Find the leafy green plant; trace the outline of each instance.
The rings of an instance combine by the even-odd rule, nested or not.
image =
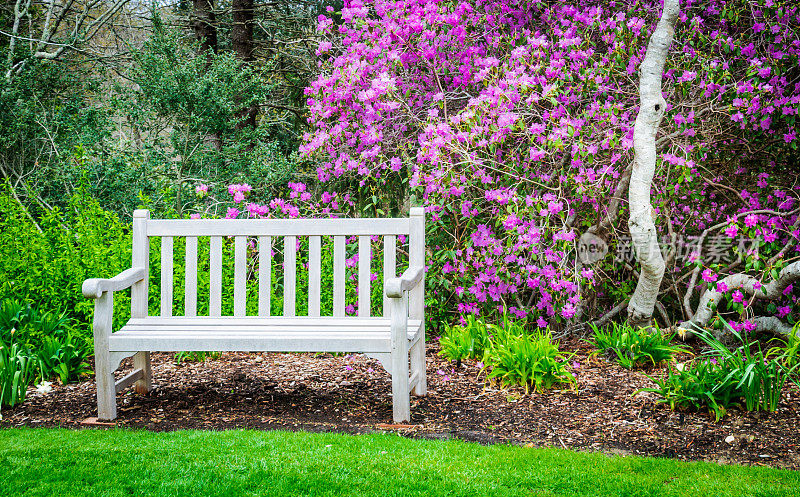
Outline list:
[[[208,360],[213,360],[217,359],[221,356],[221,352],[192,351],[182,351],[176,353],[174,357],[175,363],[179,365],[186,362],[202,362]]]
[[[497,380],[501,386],[522,385],[528,394],[532,387],[534,392],[548,389],[559,383],[572,384],[576,380],[574,376],[567,368],[568,356],[560,352],[558,344],[553,342],[550,333],[537,330],[531,334],[526,333],[523,324],[505,322],[508,326],[501,328],[495,325],[490,326],[495,332],[491,348],[485,351],[484,362],[489,371],[487,377],[490,381]]]
[[[0,340],[7,344],[18,343],[32,349],[37,349],[46,338],[65,333],[69,328],[71,319],[64,314],[51,311],[43,313],[39,312],[37,308],[29,303],[22,302],[12,298],[5,298],[0,303]]]
[[[27,351],[21,346],[17,344],[10,345],[0,344],[0,407],[5,406],[12,407],[25,401],[27,387],[34,378],[35,370],[34,363],[28,355]]]
[[[7,298],[0,301],[0,344],[5,344],[9,345],[15,340],[18,329],[21,328],[25,318],[24,316],[27,309],[24,305],[13,299]]]
[[[649,363],[654,366],[665,361],[671,361],[675,354],[689,352],[685,348],[670,344],[675,335],[664,336],[659,330],[651,331],[644,328],[634,328],[627,324],[613,323],[604,329],[591,325],[594,333],[592,343],[598,350],[610,357],[615,357],[617,361],[622,367],[629,369]]]
[[[785,340],[780,338],[775,338],[770,341],[778,341],[782,346],[777,353],[784,367],[789,368],[793,368],[800,364],[800,323],[797,323],[792,329],[790,333]]]
[[[491,346],[490,338],[486,324],[481,320],[476,319],[474,315],[467,315],[465,325],[446,325],[445,331],[440,340],[440,350],[439,354],[451,361],[456,361],[459,368],[462,360],[482,358],[485,350]]]
[[[58,335],[45,337],[36,353],[36,358],[39,370],[39,375],[42,380],[48,379],[55,375],[59,377],[62,384],[78,381],[83,376],[93,372],[85,361],[91,354],[91,350],[85,343],[79,343],[79,339],[74,338],[70,332]]]
[[[773,412],[777,409],[786,381],[791,380],[799,365],[786,366],[785,352],[772,354],[765,353],[758,342],[746,340],[737,332],[730,327],[727,332],[741,344],[733,350],[729,349],[718,339],[707,333],[699,333],[698,337],[710,347],[710,351],[688,363],[671,367],[663,378],[649,378],[656,384],[656,388],[647,388],[639,390],[657,393],[661,398],[659,402],[667,403],[673,410],[696,409],[708,408],[718,422],[731,406],[742,406],[747,410],[764,410]]]
[[[660,396],[659,403],[667,403],[672,410],[698,410],[706,408],[715,416],[716,421],[720,420],[731,406],[738,405],[741,397],[741,391],[737,386],[738,380],[731,372],[730,366],[722,363],[715,357],[706,357],[702,359],[697,359],[689,363],[670,366],[664,377],[660,378],[647,376],[656,384],[656,388],[645,388],[638,391],[653,392]]]
[[[706,332],[697,336],[712,348],[712,353],[719,356],[725,365],[729,365],[731,370],[730,375],[738,380],[737,386],[745,400],[745,408],[750,411],[755,410],[766,410],[772,412],[776,410],[785,383],[792,375],[797,367],[788,369],[783,365],[779,355],[773,355],[765,352],[758,341],[748,341],[727,323],[724,323],[728,334],[736,339],[741,345],[732,350],[727,347],[718,339]]]

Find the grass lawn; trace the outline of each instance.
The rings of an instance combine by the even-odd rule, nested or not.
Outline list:
[[[423,441],[382,434],[360,436],[260,431],[184,431],[164,433],[120,430],[0,429],[0,495],[18,496],[231,495],[395,496],[400,495],[436,496],[453,495],[486,496],[555,495],[652,495],[701,496],[798,495],[800,472],[763,468],[680,462],[672,460],[577,453],[563,450],[479,445],[457,441]]]

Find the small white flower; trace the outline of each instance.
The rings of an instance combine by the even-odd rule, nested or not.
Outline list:
[[[683,371],[685,367],[685,364],[683,363],[677,363],[675,366],[676,370],[681,371]]]
[[[52,387],[52,382],[44,381],[42,383],[36,386],[36,392],[40,394],[47,394],[51,392],[52,392],[53,388]]]

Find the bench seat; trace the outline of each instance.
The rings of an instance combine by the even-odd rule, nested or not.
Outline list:
[[[109,337],[109,351],[233,351],[334,352],[387,353],[391,351],[391,322],[389,318],[377,317],[364,318],[352,317],[329,318],[276,316],[272,317],[228,317],[220,318],[198,317],[151,317],[130,319],[126,325]],[[421,320],[409,318],[407,328],[409,348],[421,337]]]

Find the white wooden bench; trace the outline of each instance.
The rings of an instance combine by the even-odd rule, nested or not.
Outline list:
[[[151,390],[150,351],[272,351],[295,352],[357,352],[378,359],[392,377],[393,418],[395,422],[408,421],[410,416],[410,394],[426,395],[424,308],[425,229],[423,208],[412,208],[409,218],[381,219],[174,220],[151,219],[147,210],[134,211],[132,242],[132,268],[110,279],[88,279],[83,283],[82,292],[88,298],[95,299],[94,334],[98,413],[100,420],[116,419],[116,393],[133,384],[138,394]],[[383,317],[370,317],[370,260],[372,235],[382,236],[384,247],[383,273],[384,278]],[[345,250],[347,236],[358,236],[358,317],[345,316]],[[332,316],[320,316],[321,240],[323,236],[333,236],[333,289]],[[284,238],[283,316],[270,316],[272,246],[277,237]],[[185,236],[185,316],[173,316],[173,240]],[[308,316],[296,316],[296,282],[297,240],[298,236],[308,236]],[[149,249],[151,237],[161,237],[160,316],[148,316]],[[209,316],[197,316],[198,278],[198,237],[209,237]],[[234,238],[233,316],[221,316],[223,243],[228,238]],[[248,237],[257,237],[258,265],[258,316],[247,316],[247,269]],[[131,319],[117,332],[112,331],[113,293],[131,287]],[[396,269],[397,235],[408,235],[408,268],[398,279]],[[116,382],[113,374],[123,359],[133,356],[134,371]]]

